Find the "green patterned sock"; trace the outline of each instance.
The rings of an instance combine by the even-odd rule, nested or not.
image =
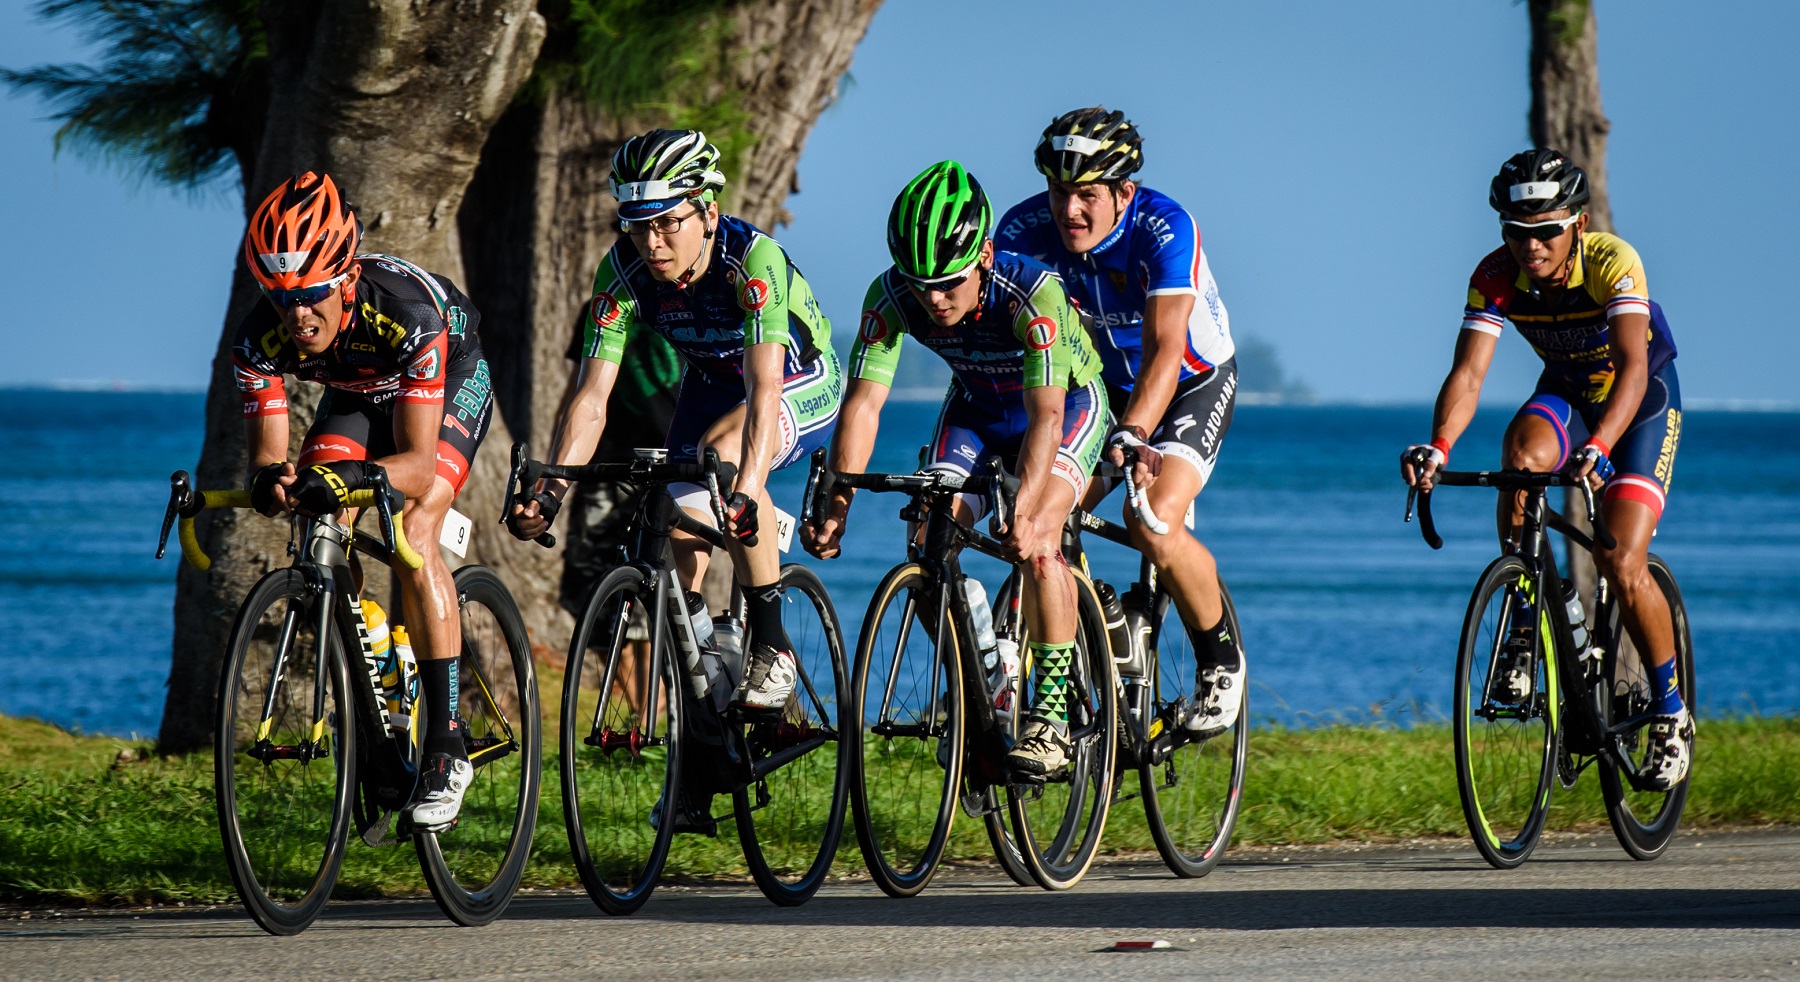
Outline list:
[[[1068,719],[1068,674],[1073,655],[1074,642],[1051,644],[1032,641],[1028,646],[1039,672],[1031,716],[1066,723]]]

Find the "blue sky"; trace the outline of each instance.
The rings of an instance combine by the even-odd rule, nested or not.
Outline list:
[[[1501,159],[1527,144],[1526,11],[1512,0],[1390,0],[1380,3],[982,3],[887,0],[858,51],[844,95],[821,119],[802,157],[794,225],[779,232],[840,328],[853,327],[866,283],[886,264],[882,225],[892,196],[918,169],[947,156],[967,163],[1003,208],[1042,187],[1029,156],[1039,130],[1057,112],[1095,102],[1126,110],[1146,136],[1145,182],[1181,200],[1196,216],[1236,332],[1275,344],[1288,370],[1329,399],[1429,400],[1447,368],[1470,269],[1499,239],[1484,187]],[[1644,257],[1651,290],[1674,326],[1684,393],[1691,400],[1799,400],[1800,334],[1764,295],[1800,265],[1800,184],[1792,177],[1800,75],[1789,46],[1800,33],[1800,4],[1744,0],[1724,20],[1677,0],[1599,0],[1603,99],[1613,126],[1608,165],[1616,225]],[[1,268],[39,292],[33,315],[9,318],[0,385],[82,378],[197,386],[206,379],[241,223],[235,187],[191,195],[129,184],[117,171],[52,151],[53,126],[35,100],[0,95]],[[0,64],[14,67],[81,57],[76,37],[0,4]],[[1504,344],[1487,392],[1500,405],[1526,396],[1537,361],[1514,334]]]

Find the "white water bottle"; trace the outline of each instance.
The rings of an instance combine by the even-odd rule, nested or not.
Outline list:
[[[975,635],[976,646],[982,657],[983,667],[991,671],[998,665],[997,641],[994,629],[991,609],[984,586],[975,578],[964,576],[963,587],[970,609]]]

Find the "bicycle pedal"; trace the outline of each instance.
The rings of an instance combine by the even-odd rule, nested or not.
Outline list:
[[[379,847],[396,844],[402,838],[396,834],[393,812],[384,811],[374,822],[359,831],[359,835],[366,846]]]

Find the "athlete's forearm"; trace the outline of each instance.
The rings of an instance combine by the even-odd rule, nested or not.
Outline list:
[[[776,342],[764,342],[748,346],[745,352],[744,375],[746,391],[746,419],[743,431],[739,471],[734,490],[756,498],[763,491],[779,442],[779,412],[784,378],[785,346]]]
[[[1025,390],[1027,426],[1018,461],[1019,490],[1015,504],[1017,512],[1022,515],[1035,515],[1050,482],[1054,480],[1053,467],[1062,439],[1066,390],[1058,386],[1041,386]]]
[[[1464,330],[1459,335],[1454,364],[1440,389],[1434,409],[1433,426],[1433,441],[1442,440],[1445,446],[1453,445],[1467,428],[1478,408],[1481,388],[1494,351],[1496,339],[1492,336],[1478,331]]]
[[[862,473],[872,455],[878,433],[880,413],[890,390],[888,385],[864,379],[851,379],[840,412],[840,417],[833,436],[830,458],[832,470],[849,473]]]
[[[601,359],[585,359],[573,369],[576,377],[558,421],[547,459],[549,463],[564,465],[583,465],[591,460],[605,428],[608,399],[619,370],[618,364]],[[548,479],[543,482],[544,488],[559,497],[566,492],[569,482]]]
[[[1614,378],[1600,421],[1591,435],[1610,450],[1623,436],[1639,408],[1648,383],[1648,343],[1649,317],[1643,314],[1624,314],[1612,319],[1609,325],[1614,371]]]
[[[245,424],[248,453],[248,473],[252,474],[270,464],[286,460],[290,435],[288,415],[284,412],[246,418]]]
[[[1146,435],[1153,433],[1161,423],[1176,392],[1180,378],[1181,358],[1186,342],[1187,323],[1195,300],[1188,294],[1165,294],[1149,297],[1146,303],[1140,367],[1128,402],[1119,415],[1121,424],[1140,427]]]

